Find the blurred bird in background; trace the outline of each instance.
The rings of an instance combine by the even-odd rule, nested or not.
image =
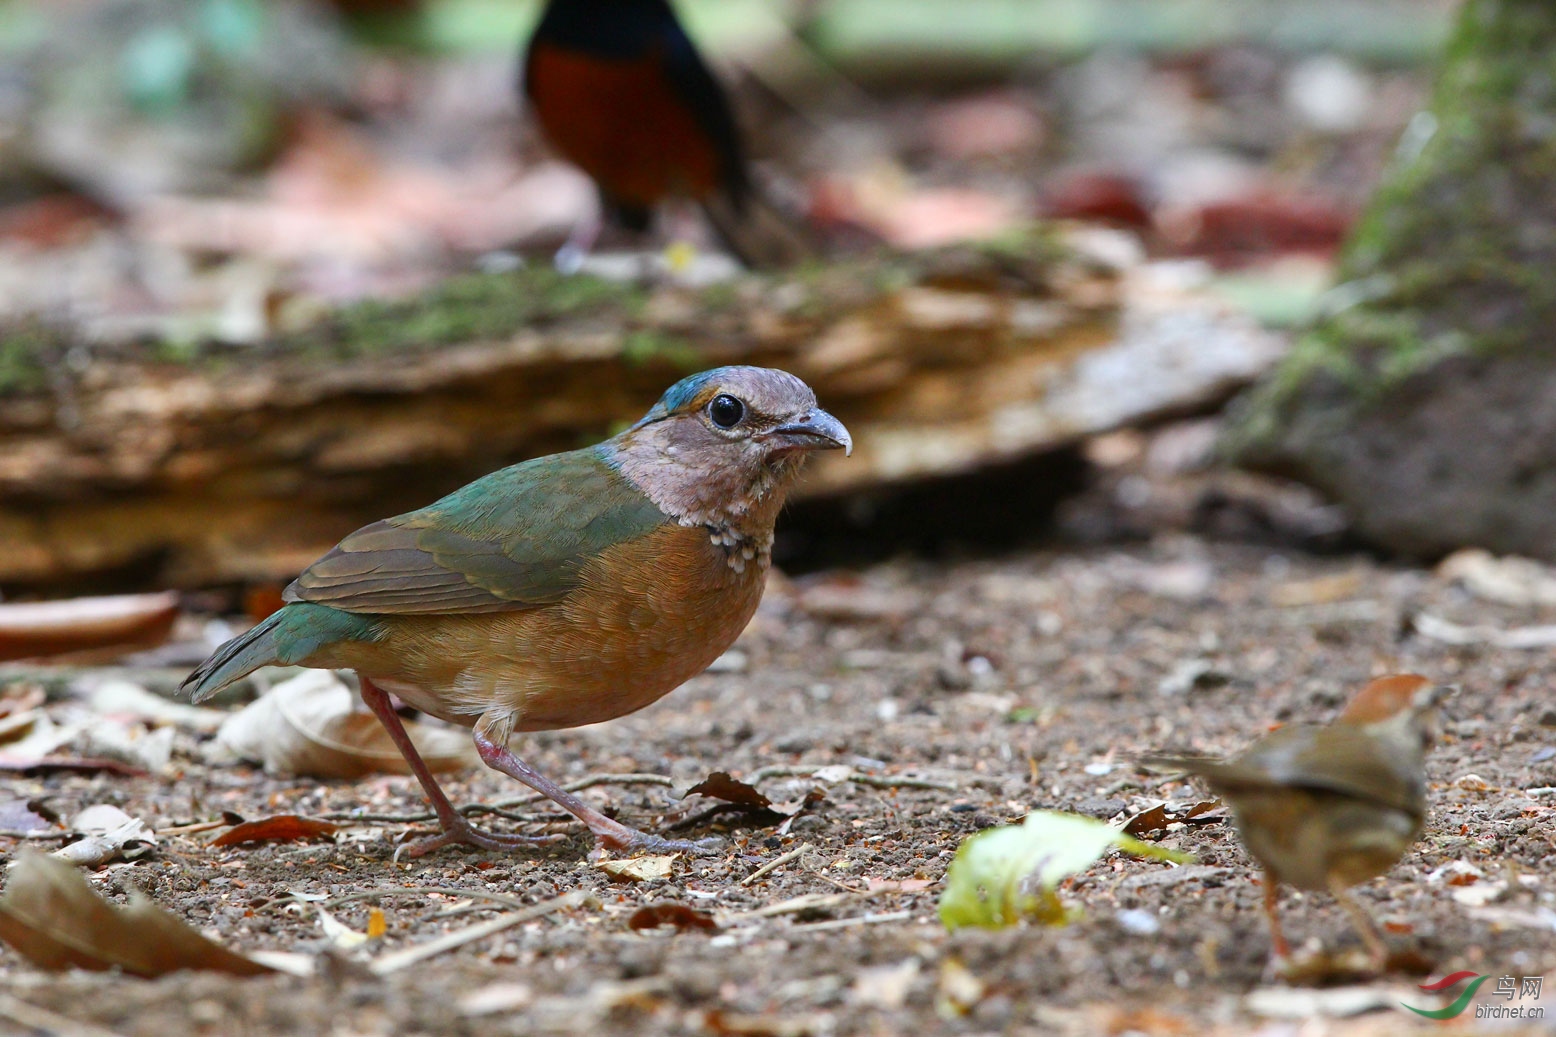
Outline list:
[[[526,50],[521,89],[545,137],[563,156],[590,176],[597,186],[604,217],[629,232],[647,232],[656,208],[667,200],[682,198],[698,202],[722,243],[748,268],[776,267],[796,262],[813,251],[794,221],[777,212],[751,178],[742,138],[725,92],[679,22],[668,0],[550,0]],[[589,252],[601,228],[598,219],[578,226],[556,257],[559,268],[575,272]]]

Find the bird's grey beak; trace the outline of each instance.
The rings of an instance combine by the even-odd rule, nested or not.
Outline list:
[[[800,416],[770,430],[769,435],[782,437],[801,449],[845,449],[845,455],[852,455],[852,439],[845,426],[832,415],[817,406]]]

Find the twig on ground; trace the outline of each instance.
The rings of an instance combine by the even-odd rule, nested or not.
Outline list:
[[[231,826],[232,822],[224,819],[214,820],[167,828],[157,830],[158,836],[195,834]]]
[[[911,909],[891,912],[875,913],[841,919],[826,920],[810,923],[797,923],[791,927],[791,931],[815,932],[845,928],[857,925],[875,924],[911,920],[915,914]]]
[[[69,1034],[73,1037],[121,1037],[120,1033],[88,1023],[81,1022],[0,991],[0,1020],[8,1020],[17,1024],[26,1030],[41,1033]]]
[[[878,775],[864,774],[851,770],[841,780],[878,788],[918,788],[942,791],[958,791],[958,784],[906,776]],[[783,777],[810,777],[832,765],[814,764],[776,765],[760,768],[747,779],[748,784],[755,785],[770,778]]]
[[[333,906],[359,900],[376,899],[388,896],[407,895],[444,895],[464,899],[478,899],[487,900],[517,910],[524,910],[534,906],[514,896],[480,890],[458,889],[450,887],[413,886],[356,891],[330,898],[323,903]]]
[[[753,872],[741,881],[742,886],[748,885],[788,863],[802,857],[814,849],[813,845],[807,842],[794,849],[775,858]]]
[[[63,838],[72,838],[79,834],[68,830],[31,831],[11,830],[0,830],[0,838],[23,840],[45,840]]]
[[[520,814],[508,812],[504,808],[544,801],[549,798],[539,793],[501,800],[491,803],[474,803],[458,806],[458,812],[463,815],[485,814],[525,823],[545,823],[567,819],[568,815],[561,812],[541,814]],[[674,781],[665,775],[642,773],[602,773],[581,778],[562,786],[565,791],[574,792],[602,785],[647,784],[672,787]],[[437,819],[431,811],[411,814],[366,814],[351,812],[336,812],[317,815],[322,819],[339,822],[384,823],[419,823]]]
[[[514,926],[552,913],[581,905],[591,897],[584,891],[573,891],[562,896],[538,903],[399,951],[383,955],[372,962],[368,968],[375,976],[386,976],[438,955],[503,931]]]
[[[1556,625],[1527,626],[1504,629],[1483,625],[1464,626],[1422,611],[1412,618],[1411,623],[1416,632],[1428,639],[1455,646],[1486,644],[1501,648],[1518,649],[1540,649],[1556,646]]]

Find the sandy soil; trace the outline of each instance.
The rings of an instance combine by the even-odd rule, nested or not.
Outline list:
[[[617,882],[588,861],[582,832],[552,814],[535,815],[573,839],[546,850],[509,855],[445,850],[419,860],[392,861],[395,840],[416,826],[383,821],[349,827],[331,842],[211,849],[205,835],[169,836],[156,854],[94,873],[93,883],[113,900],[136,888],[235,949],[323,952],[316,978],[177,975],[153,981],[98,974],[45,975],[0,951],[2,989],[29,1004],[124,1035],[667,1033],[753,1034],[1100,1033],[1394,1033],[1442,1026],[1404,1013],[1396,1004],[1440,1005],[1403,972],[1360,982],[1377,1011],[1332,1019],[1357,992],[1271,987],[1260,980],[1268,943],[1258,905],[1261,891],[1224,814],[1156,836],[1199,857],[1184,868],[1115,855],[1072,882],[1063,895],[1085,915],[1069,927],[946,932],[934,914],[940,881],[959,839],[1040,806],[1114,818],[1159,802],[1203,799],[1191,785],[1139,772],[1130,755],[1168,744],[1231,752],[1279,721],[1327,719],[1351,688],[1377,673],[1411,669],[1461,686],[1429,766],[1431,817],[1427,833],[1394,871],[1359,890],[1398,950],[1416,953],[1434,977],[1460,969],[1522,978],[1556,971],[1555,666],[1551,651],[1446,645],[1418,633],[1418,615],[1508,627],[1556,620],[1556,610],[1488,604],[1431,571],[1356,554],[1313,555],[1159,528],[1148,541],[1046,549],[964,563],[905,562],[807,577],[777,586],[725,672],[706,674],[640,714],[597,728],[522,739],[519,751],[556,778],[631,772],[671,775],[675,788],[607,783],[584,794],[633,824],[664,826],[686,811],[675,795],[715,769],[750,778],[765,768],[835,768],[819,777],[768,775],[758,783],[776,801],[820,787],[826,798],[788,823],[723,815],[679,830],[727,838],[719,855],[675,861],[668,881]],[[177,780],[66,776],[15,780],[18,795],[45,794],[57,812],[110,801],[162,828],[234,813],[420,814],[423,800],[409,778],[330,784],[199,765],[183,739]],[[592,898],[378,980],[364,963],[508,909],[467,895],[491,891],[536,904],[575,889]],[[336,896],[380,890],[389,931],[362,951],[330,951],[315,909],[295,894]],[[1288,933],[1344,950],[1358,942],[1328,898],[1285,896]],[[671,900],[713,914],[718,931],[628,928],[638,906]],[[475,770],[448,783],[456,803],[516,796],[507,778]],[[340,921],[364,929],[373,900],[328,902]],[[746,884],[760,866],[808,843],[811,851]],[[1,1003],[0,1034],[29,1032]],[[765,911],[807,894],[824,901]]]

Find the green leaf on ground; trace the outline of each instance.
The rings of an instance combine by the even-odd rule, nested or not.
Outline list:
[[[973,835],[964,841],[948,869],[947,883],[939,904],[940,918],[949,930],[968,925],[1000,929],[1030,918],[1044,924],[1065,924],[1071,915],[1056,893],[1060,881],[1084,870],[1115,846],[1133,854],[1181,863],[1193,861],[1192,856],[1136,839],[1105,823],[1083,816],[1051,811],[1033,811],[1022,825],[999,826]]]

